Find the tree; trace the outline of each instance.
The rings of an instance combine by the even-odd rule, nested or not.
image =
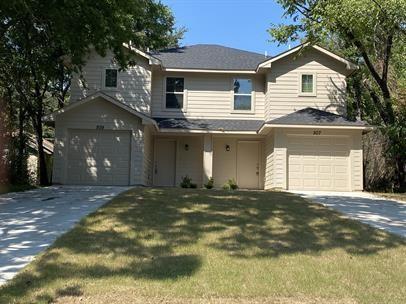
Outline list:
[[[277,0],[285,10],[285,15],[292,18],[292,23],[286,24],[272,25],[269,31],[275,41],[282,43],[302,39],[312,44],[319,43],[323,44],[330,43],[339,45],[339,49],[346,55],[357,61],[361,68],[360,72],[351,81],[352,89],[361,109],[369,114],[365,117],[372,123],[379,125],[382,131],[388,138],[390,142],[389,152],[396,165],[397,187],[401,190],[405,190],[406,130],[405,103],[404,99],[406,71],[405,63],[406,27],[406,0]],[[371,101],[370,107],[365,109],[365,99]]]
[[[40,185],[48,184],[45,156],[42,145],[43,137],[43,128],[42,117],[48,112],[56,109],[46,102],[52,95],[58,100],[57,105],[62,107],[70,85],[71,72],[79,71],[84,64],[85,55],[93,48],[101,55],[105,55],[107,50],[112,50],[118,62],[124,69],[127,65],[130,56],[124,50],[121,44],[131,42],[132,45],[141,49],[167,47],[177,43],[185,30],[177,30],[174,26],[174,18],[168,7],[154,0],[106,0],[94,1],[72,0],[68,1],[17,0],[0,3],[0,74],[2,79],[6,79],[6,85],[11,87],[23,104],[35,132],[38,146]]]

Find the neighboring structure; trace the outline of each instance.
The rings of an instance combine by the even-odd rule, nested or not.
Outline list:
[[[110,52],[105,58],[92,53],[87,60],[82,77],[75,77],[72,84],[70,105],[46,118],[55,122],[55,147],[53,179],[55,183],[69,184],[178,186],[182,177],[188,175],[200,186],[212,176],[217,187],[233,177],[241,188],[258,189],[284,189],[355,191],[363,189],[361,134],[369,128],[364,122],[346,120],[346,77],[357,68],[354,64],[318,46],[299,46],[270,59],[260,54],[214,45],[196,45],[147,54],[127,46],[128,51],[134,55],[134,64],[125,71],[120,71]]]

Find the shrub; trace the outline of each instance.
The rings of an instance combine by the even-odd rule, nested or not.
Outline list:
[[[193,183],[192,184],[192,180],[189,176],[185,175],[187,176],[182,177],[182,182],[181,180],[180,186],[183,188],[195,188],[193,189],[197,188],[197,184]]]
[[[234,178],[231,178],[233,179],[229,179],[223,186],[223,189],[226,190],[234,190],[238,189],[238,186]]]
[[[205,188],[208,189],[212,189],[214,186],[214,181],[213,177],[210,177],[207,183],[205,184],[204,185]]]

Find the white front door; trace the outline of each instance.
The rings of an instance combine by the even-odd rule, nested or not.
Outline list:
[[[259,189],[260,173],[260,142],[254,141],[238,141],[237,156],[237,182],[239,187],[245,189]]]
[[[176,140],[160,139],[156,139],[155,144],[155,151],[154,174],[154,186],[175,186],[175,179],[176,157]]]

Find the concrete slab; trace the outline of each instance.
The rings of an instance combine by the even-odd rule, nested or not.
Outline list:
[[[52,244],[56,238],[73,227],[81,218],[94,211],[120,193],[126,191],[128,187],[82,186],[52,186],[23,192],[0,195],[0,285],[12,278],[38,254]]]
[[[378,197],[370,193],[356,192],[335,192],[313,191],[288,191],[319,203],[336,210],[346,215],[350,218],[355,219],[375,227],[401,236],[406,238],[406,205],[404,202]]]

